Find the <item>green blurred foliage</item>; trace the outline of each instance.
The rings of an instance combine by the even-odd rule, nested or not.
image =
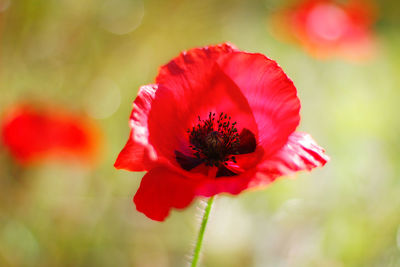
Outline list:
[[[178,0],[161,1],[143,0],[0,0],[0,112],[22,100],[47,101],[87,114],[97,121],[103,132],[103,150],[95,167],[50,163],[24,169],[14,164],[5,151],[0,149],[0,266],[184,266],[188,263],[198,224],[197,213],[199,201],[183,212],[175,212],[163,223],[153,222],[135,210],[132,200],[143,174],[114,170],[113,163],[129,134],[128,121],[132,102],[140,85],[152,83],[159,67],[184,49],[229,41],[244,50],[263,53],[277,61],[295,82],[302,102],[302,121],[300,129],[311,133],[332,158],[325,168],[298,175],[296,179],[281,179],[266,189],[244,193],[237,197],[222,196],[217,199],[206,235],[203,266],[312,266],[340,267],[349,266],[400,266],[400,179],[400,154],[398,104],[400,97],[400,40],[398,11],[400,4],[396,1],[382,1],[378,3],[380,13],[376,28],[380,49],[375,59],[362,63],[350,63],[340,59],[319,61],[304,53],[301,48],[275,40],[268,31],[268,15],[285,3],[275,0],[244,1]]]

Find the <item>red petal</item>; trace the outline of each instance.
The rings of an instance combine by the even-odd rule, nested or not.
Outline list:
[[[256,176],[256,165],[264,155],[262,148],[258,147],[255,152],[247,154],[236,155],[236,164],[231,161],[227,161],[228,165],[224,167],[229,171],[227,172],[220,171],[222,172],[218,173],[217,171],[217,179],[209,179],[203,180],[202,184],[197,188],[196,194],[208,197],[216,194],[223,193],[238,194],[244,190],[249,188]],[[235,176],[229,176],[230,172],[238,174]]]
[[[267,155],[271,155],[279,149],[286,143],[289,136],[296,128],[300,119],[299,112],[300,108],[300,104],[295,87],[292,82],[278,65],[275,61],[269,59],[263,55],[240,52],[235,52],[220,58],[218,62],[222,69],[238,86],[248,101],[258,127],[258,144],[262,146]]]
[[[171,160],[172,163],[176,163],[174,151],[178,150],[185,154],[189,154],[188,147],[188,135],[186,130],[196,125],[199,115],[203,120],[208,117],[209,112],[214,112],[218,115],[221,111],[232,117],[232,121],[237,121],[237,126],[239,131],[243,128],[249,128],[257,138],[257,129],[252,112],[246,100],[241,91],[231,79],[224,74],[216,63],[209,59],[206,66],[203,61],[207,54],[206,50],[196,50],[188,52],[172,62],[175,67],[168,71],[165,66],[156,80],[162,82],[157,91],[152,110],[149,117],[149,140],[159,154]],[[201,53],[205,54],[202,56],[195,53]],[[174,69],[179,67],[180,72]],[[183,65],[178,65],[177,61]]]
[[[295,132],[290,136],[287,144],[279,150],[276,154],[260,163],[257,167],[240,175],[231,177],[222,177],[215,179],[210,179],[204,180],[202,184],[197,188],[196,194],[208,197],[216,194],[223,193],[238,194],[244,190],[257,187],[264,186],[270,183],[280,176],[288,175],[298,171],[306,170],[310,170],[316,167],[322,167],[329,160],[328,156],[324,154],[324,149],[318,146],[308,133]],[[238,155],[242,157],[247,155]]]
[[[263,148],[259,146],[254,152],[247,154],[243,154],[235,155],[235,157],[236,163],[232,162],[233,161],[228,161],[228,169],[236,173],[242,173],[246,171],[247,170],[254,168],[260,161],[263,158],[264,154]]]
[[[147,148],[141,144],[133,141],[132,132],[131,133],[126,144],[118,156],[116,161],[114,167],[118,169],[123,169],[131,171],[143,171],[148,170],[151,164],[150,158],[148,157]]]
[[[93,160],[96,153],[99,139],[97,128],[89,121],[84,118],[63,110],[58,107],[56,109],[49,106],[38,108],[32,105],[26,105],[16,106],[12,110],[8,110],[2,121],[1,132],[2,141],[16,160],[23,164],[30,164],[44,159],[57,158],[78,158],[89,162]]]
[[[275,25],[275,28],[279,28],[277,33],[281,34],[286,32],[287,37],[291,37],[300,44],[313,55],[319,58],[329,58],[335,56],[340,56],[350,60],[358,61],[367,59],[374,55],[376,48],[376,42],[371,29],[371,25],[376,19],[376,8],[371,1],[365,1],[352,0],[343,2],[320,0],[307,0],[298,2],[298,4],[292,7],[277,13],[276,20],[279,24]]]
[[[130,119],[130,125],[132,129],[132,137],[135,142],[140,143],[147,147],[148,143],[148,117],[150,112],[157,88],[157,85],[145,85],[140,88],[138,95],[135,100],[133,104],[133,108]]]
[[[137,96],[133,104],[133,110],[131,114],[130,123],[132,130],[126,145],[120,153],[114,165],[118,169],[125,169],[131,171],[142,171],[147,170],[151,160],[156,157],[153,149],[148,140],[148,117],[157,87],[156,85],[147,85],[141,87]]]
[[[140,186],[134,198],[134,202],[138,211],[143,213],[152,220],[163,221],[168,215],[172,207],[173,208],[182,209],[188,206],[192,201],[195,195],[194,193],[196,184],[192,181],[166,168],[161,167],[150,170],[142,179]]]
[[[196,195],[200,195],[202,196],[209,197],[221,193],[229,193],[235,195],[239,194],[244,190],[248,188],[250,183],[255,175],[255,170],[248,172],[235,176],[227,176],[219,177],[215,179],[207,179],[202,181],[201,185],[198,186],[196,190]]]
[[[273,180],[279,176],[288,175],[298,171],[306,170],[310,170],[317,167],[323,167],[330,158],[324,153],[324,149],[317,145],[317,144],[308,133],[296,132],[290,136],[286,145],[279,150],[276,154],[262,162],[258,167],[258,170],[265,176],[264,178],[268,180]]]
[[[167,64],[161,67],[158,75],[156,79],[156,82],[172,88],[179,87],[193,83],[192,79],[194,78],[197,80],[202,78],[196,73],[202,73],[211,67],[213,62],[220,57],[226,54],[229,54],[238,49],[229,44],[225,43],[220,45],[197,48],[182,52],[180,55],[172,60]],[[188,74],[191,79],[187,79]]]

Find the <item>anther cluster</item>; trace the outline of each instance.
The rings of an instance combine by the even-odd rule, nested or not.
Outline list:
[[[193,155],[204,162],[208,166],[213,166],[218,167],[222,164],[227,165],[227,161],[231,160],[236,163],[235,155],[239,154],[240,141],[238,131],[236,127],[236,122],[231,123],[231,118],[225,113],[221,112],[218,117],[214,116],[217,114],[210,112],[207,120],[201,120],[200,115],[198,118],[198,124],[191,129],[187,130],[189,137],[190,147],[193,151]]]

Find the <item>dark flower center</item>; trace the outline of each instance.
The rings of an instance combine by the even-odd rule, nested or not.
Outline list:
[[[238,154],[238,149],[240,144],[239,135],[235,126],[236,122],[231,123],[231,118],[226,115],[228,114],[220,113],[215,124],[215,113],[210,112],[207,120],[201,120],[199,116],[197,126],[187,131],[189,135],[190,148],[192,149],[194,154],[198,159],[202,159],[206,166],[213,166],[217,167],[221,164],[229,160],[236,161],[234,155]]]
[[[202,120],[199,116],[197,125],[187,130],[189,137],[189,141],[193,156],[186,155],[179,151],[175,151],[175,154],[177,161],[183,169],[190,170],[202,163],[211,167],[218,167],[217,177],[222,176],[231,176],[238,175],[225,167],[230,162],[236,163],[235,155],[254,152],[256,147],[256,141],[253,133],[247,129],[243,129],[239,136],[236,126],[237,122],[231,122],[231,117],[222,112],[216,117],[216,114],[210,112],[207,120]]]

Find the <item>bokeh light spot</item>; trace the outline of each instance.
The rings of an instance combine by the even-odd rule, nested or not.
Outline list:
[[[7,10],[11,4],[11,0],[0,0],[0,12],[3,12]]]
[[[86,109],[87,113],[92,117],[98,119],[104,119],[109,117],[116,112],[120,105],[121,99],[120,90],[116,83],[109,79],[105,78],[98,78],[94,80],[91,86],[88,90],[85,97]]]
[[[144,3],[140,0],[105,0],[100,6],[100,10],[99,14],[100,18],[100,25],[106,30],[112,33],[120,35],[127,34],[133,31],[141,24],[144,14]]]
[[[349,22],[347,17],[345,13],[339,8],[333,5],[327,4],[322,4],[315,7],[311,12],[307,20],[306,26],[308,31],[310,35],[320,39],[331,41],[339,39],[344,33]]]
[[[17,221],[9,221],[2,230],[0,237],[0,252],[8,258],[8,260],[13,261],[22,257],[30,261],[34,261],[38,255],[39,251],[39,245],[37,241],[32,233],[26,226],[21,223]]]

